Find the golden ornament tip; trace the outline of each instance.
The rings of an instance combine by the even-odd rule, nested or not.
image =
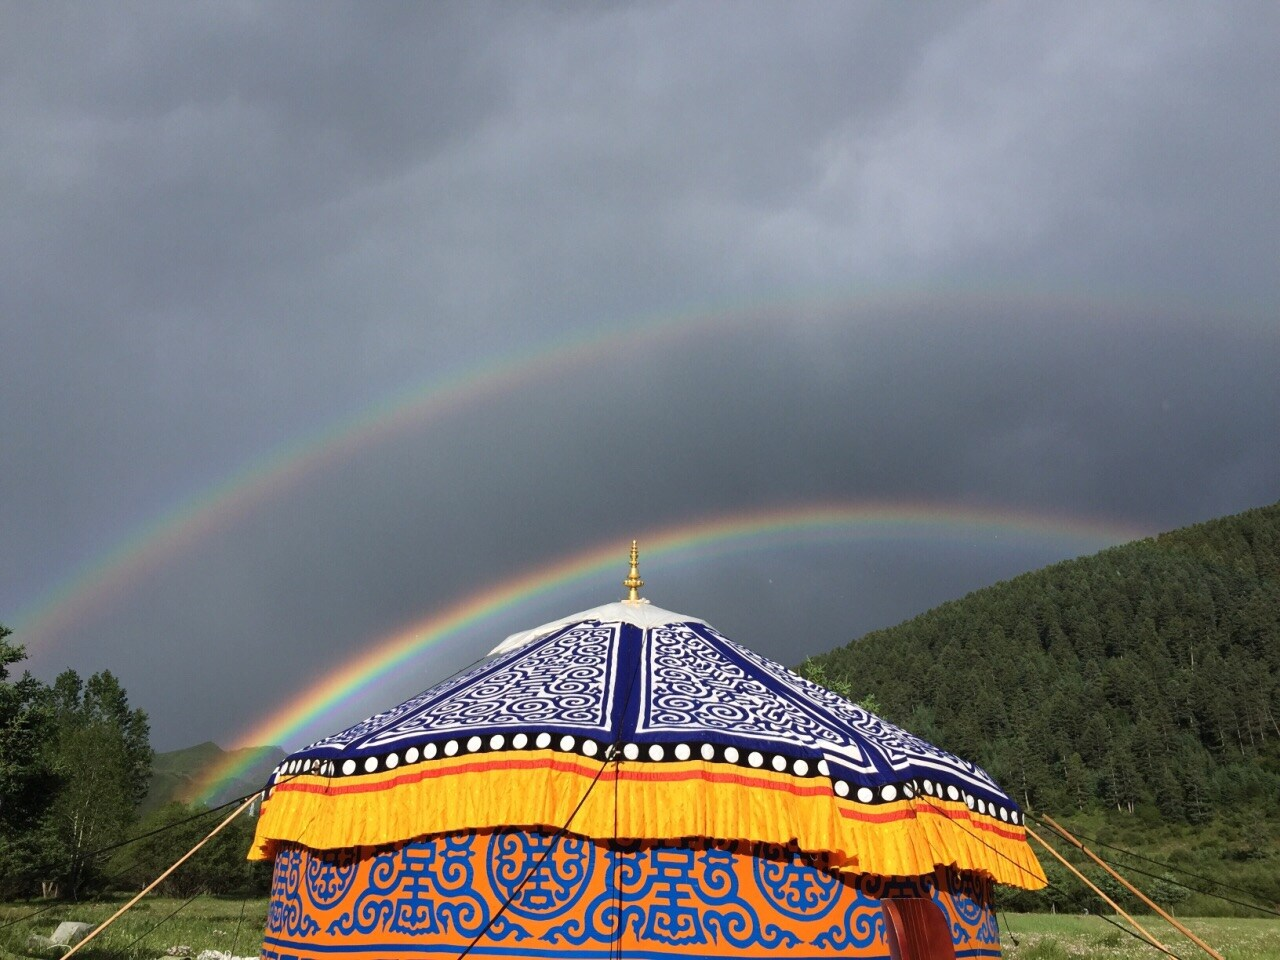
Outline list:
[[[642,602],[637,591],[644,586],[644,581],[639,577],[638,566],[638,544],[636,540],[632,540],[630,551],[630,567],[628,576],[623,582],[623,586],[629,589],[627,602]]]

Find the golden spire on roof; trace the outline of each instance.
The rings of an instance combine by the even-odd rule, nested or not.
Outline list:
[[[623,582],[623,586],[627,588],[629,592],[626,602],[642,602],[637,590],[644,586],[644,581],[639,577],[638,566],[638,545],[636,540],[632,540],[630,551],[630,568],[628,576]]]

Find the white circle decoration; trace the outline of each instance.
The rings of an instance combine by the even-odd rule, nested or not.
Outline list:
[[[566,735],[561,738],[559,745],[561,751],[566,752],[571,752],[574,748],[575,744],[575,740],[571,735]]]
[[[776,771],[781,772],[785,771],[787,765],[786,758],[780,755],[775,755],[770,763]]]
[[[629,760],[634,760],[639,757],[639,746],[633,743],[629,743],[624,746],[623,751],[624,757]]]
[[[478,751],[481,747],[483,743],[482,738],[478,736],[471,736],[467,742],[467,751],[473,753]]]
[[[431,761],[437,754],[437,744],[431,743],[426,746],[424,753],[424,758]]]
[[[819,773],[824,776],[829,776],[830,772],[829,765],[825,759],[821,759],[818,764],[817,768]]]
[[[761,753],[757,751],[752,751],[748,757],[748,762],[753,768],[757,768],[763,765],[763,757]]]
[[[445,755],[451,757],[455,755],[458,752],[459,746],[456,740],[451,740],[446,743],[444,750]]]
[[[385,759],[385,766],[388,770],[393,769],[399,765],[399,756],[395,753],[390,753]]]
[[[808,773],[808,763],[803,759],[798,759],[794,761],[793,767],[794,773],[798,776],[806,776]]]
[[[680,744],[675,747],[674,752],[676,759],[682,761],[690,759],[691,755],[691,748],[686,744]]]
[[[841,797],[847,797],[849,793],[849,785],[844,780],[837,780],[834,784],[834,789],[836,794]]]
[[[700,753],[704,761],[712,761],[714,758],[714,747],[710,744],[703,744],[700,749]]]
[[[378,767],[378,762],[377,757],[372,756],[365,759],[364,768],[367,773],[372,773],[376,771]]]
[[[535,741],[535,746],[540,749],[546,749],[550,744],[552,739],[550,733],[544,732],[538,735]]]
[[[735,747],[729,746],[724,749],[724,757],[727,762],[737,764],[739,757],[739,752]]]
[[[582,751],[585,756],[590,757],[596,756],[598,749],[597,743],[593,740],[588,739],[583,741],[582,746]]]
[[[513,739],[512,744],[515,749],[524,749],[528,742],[528,738],[526,734],[522,733],[517,733]]]
[[[490,749],[495,751],[500,750],[504,746],[505,740],[501,734],[495,734],[490,739],[489,743]]]
[[[357,766],[355,759],[348,759],[343,764],[342,771],[344,775],[351,775],[355,773]]]
[[[883,800],[887,802],[895,800],[897,797],[897,790],[893,784],[886,784],[881,789],[881,796]]]
[[[656,762],[662,760],[664,756],[664,750],[660,744],[651,744],[648,751],[650,759]]]
[[[874,799],[874,793],[869,787],[863,786],[858,789],[857,793],[857,797],[860,802],[869,803]]]
[[[418,761],[419,755],[419,749],[415,746],[410,746],[405,753],[405,763],[412,764]]]

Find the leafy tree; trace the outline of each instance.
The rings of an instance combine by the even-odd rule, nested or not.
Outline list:
[[[93,878],[94,867],[87,855],[121,840],[134,818],[134,811],[146,794],[152,757],[147,716],[142,710],[130,710],[125,692],[110,671],[99,672],[84,683],[73,669],[58,675],[49,694],[57,732],[50,751],[52,766],[62,782],[49,808],[53,828],[66,852],[66,867],[59,879],[68,884],[67,890],[74,895],[84,883]]]
[[[882,706],[877,698],[871,694],[861,697],[855,697],[851,683],[843,677],[830,674],[820,662],[808,658],[796,671],[803,677],[847,700],[858,703],[864,709],[885,719]]]
[[[197,893],[224,895],[266,895],[270,885],[270,865],[247,861],[245,851],[252,845],[254,826],[252,816],[242,814],[210,841],[159,886],[158,891],[161,895],[185,898]],[[226,814],[198,817],[205,808],[172,803],[152,812],[135,829],[142,839],[121,849],[113,859],[110,870],[122,885],[140,888],[153,881],[204,838]]]
[[[46,686],[25,673],[16,680],[10,680],[10,668],[25,658],[23,646],[8,642],[12,632],[0,625],[0,898],[26,894],[41,874],[49,869],[60,853],[55,840],[42,821],[50,798],[59,783],[44,748],[53,731],[53,714],[49,708]]]

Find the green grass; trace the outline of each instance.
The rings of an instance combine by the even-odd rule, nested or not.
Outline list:
[[[265,925],[267,901],[200,897],[183,907],[183,900],[165,898],[145,899],[77,955],[88,960],[154,960],[174,945],[188,946],[195,954],[208,948],[250,957],[257,954]],[[1002,914],[1004,956],[1009,960],[1121,960],[1163,957],[1156,950],[1125,934],[1099,916],[1035,914]],[[0,958],[26,958],[25,943],[30,933],[49,935],[58,922],[71,919],[98,924],[125,902],[120,900],[85,905],[28,903],[0,905],[0,924],[19,921],[0,930]],[[1280,919],[1179,918],[1229,960],[1277,960],[1280,956]],[[1139,917],[1139,921],[1183,960],[1198,960],[1206,954],[1157,918]],[[18,919],[44,907],[44,912],[32,918]]]
[[[1002,943],[1006,960],[1126,960],[1130,958],[1163,958],[1164,954],[1119,930],[1100,916],[1037,914],[1010,914],[1002,917]],[[1280,919],[1204,918],[1177,918],[1228,960],[1277,960],[1280,956]],[[1207,960],[1208,955],[1164,922],[1155,917],[1141,916],[1136,919],[1156,938],[1183,960]]]
[[[193,955],[210,948],[240,956],[256,956],[261,946],[267,908],[266,898],[246,900],[201,896],[182,907],[184,900],[166,898],[144,899],[79,952],[73,960],[152,960],[163,955],[168,947],[179,945],[191,947]],[[18,920],[0,930],[0,958],[27,958],[25,946],[29,934],[50,935],[59,922],[69,920],[100,924],[128,900],[127,896],[108,901],[86,904],[35,902],[0,905],[0,926]],[[26,916],[43,909],[39,916]]]

